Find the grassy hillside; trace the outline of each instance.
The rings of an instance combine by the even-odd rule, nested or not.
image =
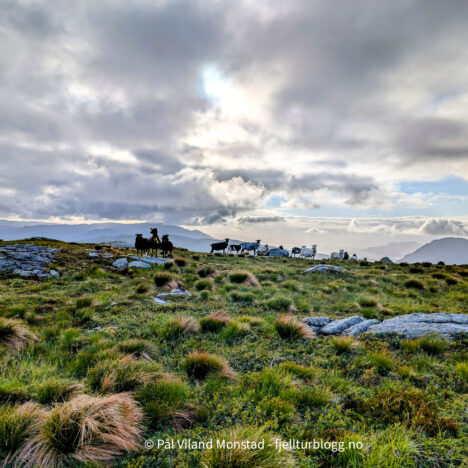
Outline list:
[[[84,467],[86,460],[114,458],[113,466],[144,467],[239,467],[334,466],[434,467],[461,466],[467,462],[464,452],[468,375],[466,336],[450,342],[435,336],[416,340],[357,338],[310,337],[297,319],[312,315],[343,317],[357,314],[380,319],[413,312],[468,313],[468,268],[430,265],[345,264],[350,274],[302,274],[313,262],[302,259],[219,256],[176,251],[173,263],[148,270],[114,270],[111,259],[87,257],[89,246],[46,242],[61,249],[51,267],[61,272],[61,278],[38,281],[0,275],[0,458],[14,462],[21,450],[27,460],[48,460],[47,466],[58,463]],[[274,438],[339,442],[362,442],[364,448],[340,451],[305,449],[277,452],[274,445],[259,451],[145,448],[142,440],[179,439],[270,440]],[[166,308],[153,303],[154,294],[166,292],[179,284],[193,293],[193,298],[173,297]],[[93,418],[98,423],[88,444],[84,447],[82,425]],[[116,257],[129,255],[129,251],[112,249]]]

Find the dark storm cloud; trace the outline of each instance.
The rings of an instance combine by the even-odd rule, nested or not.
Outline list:
[[[0,4],[0,215],[30,218],[81,216],[85,218],[140,219],[159,216],[170,222],[215,223],[256,208],[263,199],[277,190],[291,197],[312,196],[323,189],[339,195],[350,205],[364,206],[380,193],[378,177],[359,175],[352,165],[360,161],[376,165],[394,156],[400,165],[420,160],[457,161],[467,158],[468,128],[462,117],[422,116],[386,99],[408,64],[429,74],[461,59],[467,37],[468,3],[463,0],[399,0],[384,3],[359,0],[336,3],[323,0],[290,2],[277,14],[274,4],[222,1],[121,2],[108,0],[88,3],[55,1],[33,3],[5,1]],[[247,136],[233,143],[217,142],[215,155],[230,161],[256,161],[258,169],[223,169],[209,160],[207,149],[186,143],[198,118],[213,106],[202,91],[201,72],[212,63],[229,76],[245,79],[260,77],[260,83],[275,83],[268,126],[245,117],[237,123]],[[423,73],[416,77],[418,89],[426,89],[430,105],[446,93],[461,95],[466,91],[456,73],[427,84]],[[299,150],[315,157],[313,167],[295,172],[294,151]],[[286,156],[283,172],[269,164],[271,146]],[[261,218],[244,215],[241,219],[248,223]],[[261,4],[272,14],[262,15]],[[205,126],[217,124],[217,116]]]

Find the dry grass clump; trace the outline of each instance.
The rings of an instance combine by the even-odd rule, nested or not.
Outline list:
[[[352,348],[354,343],[354,339],[350,336],[335,336],[337,337],[333,337],[331,341],[333,346],[338,353],[343,353],[351,351]]]
[[[233,377],[235,374],[227,362],[222,358],[204,351],[196,351],[189,354],[182,363],[182,366],[190,379],[197,380],[202,380],[213,374],[225,377]]]
[[[17,320],[0,317],[0,346],[2,346],[10,349],[21,350],[25,344],[38,340],[37,336],[33,333],[19,321]]]
[[[18,452],[13,457],[17,465],[29,467],[43,466],[48,467],[59,466],[75,462],[108,462],[120,456],[126,451],[136,450],[140,448],[142,412],[129,394],[122,393],[105,397],[93,397],[86,395],[80,395],[69,401],[56,406],[42,417],[38,433],[26,441]]]
[[[159,287],[165,286],[167,284],[172,280],[173,280],[173,276],[168,272],[157,272],[154,277],[154,283]]]
[[[15,408],[8,406],[0,406],[0,457],[4,462],[3,466],[7,466],[9,462],[13,461],[15,455],[27,440],[31,438],[37,434],[40,421],[44,414],[44,410],[36,403],[28,402]]]
[[[174,262],[177,266],[182,267],[182,266],[186,266],[188,262],[187,261],[184,257],[176,257],[174,260]]]
[[[172,320],[166,323],[161,332],[161,336],[166,339],[176,339],[180,338],[184,336],[198,334],[200,331],[200,327],[197,323],[193,317],[177,317]]]
[[[261,428],[242,427],[238,427],[231,430],[225,431],[216,435],[215,440],[225,441],[225,446],[219,446],[214,444],[212,449],[205,450],[202,456],[202,466],[214,468],[290,468],[297,465],[289,450],[285,449],[281,449],[274,443],[278,438]],[[250,446],[244,446],[248,442]],[[258,448],[259,443],[261,448]]]
[[[287,339],[291,340],[298,339],[309,339],[314,338],[315,334],[307,325],[296,318],[288,315],[284,315],[274,322],[274,326],[279,335],[283,339]]]
[[[219,312],[214,312],[208,315],[209,316],[202,317],[199,321],[202,332],[218,332],[229,324],[231,320],[227,314],[221,311],[217,311]]]
[[[243,284],[254,287],[258,287],[260,285],[257,279],[254,275],[247,271],[236,271],[238,272],[234,272],[229,275],[229,279],[232,283]]]
[[[35,393],[35,399],[40,403],[46,405],[62,401],[62,402],[70,399],[71,397],[76,395],[82,389],[82,385],[67,379],[61,379],[56,377],[52,377],[37,386]]]
[[[142,362],[135,361],[132,355],[128,355],[120,359],[100,361],[88,370],[87,380],[91,390],[103,393],[131,391],[152,380],[158,374],[147,370]]]

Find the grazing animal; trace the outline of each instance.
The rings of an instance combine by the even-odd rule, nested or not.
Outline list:
[[[339,260],[339,261],[343,260],[344,254],[344,250],[342,249],[338,252],[332,252],[330,256],[330,259],[333,260]]]
[[[231,244],[229,247],[229,252],[233,253],[234,252],[239,253],[241,249],[241,245],[239,244]]]
[[[348,252],[344,252],[343,259],[344,260],[349,260],[349,256]]]
[[[301,250],[300,255],[305,258],[310,258],[314,259],[317,252],[317,245],[312,245],[312,247],[310,248],[306,248],[304,245]]]
[[[137,252],[138,256],[140,251],[141,255],[141,256],[148,251],[148,239],[144,238],[142,234],[136,234],[135,244],[135,248]]]
[[[150,230],[152,236],[148,239],[148,250],[151,251],[151,256],[155,255],[157,258],[158,249],[161,249],[161,242],[158,235],[158,231],[156,227]]]
[[[302,249],[298,247],[293,247],[291,251],[291,255],[292,257],[295,256],[293,257],[300,255],[302,250],[305,246],[304,245]]]
[[[229,239],[227,237],[224,242],[220,242],[211,244],[211,249],[210,253],[212,253],[216,251],[219,251],[222,250],[224,254],[226,249],[227,248],[229,243]]]
[[[253,251],[255,256],[260,245],[260,240],[258,240],[254,243],[250,242],[251,243],[247,242],[241,243],[241,248],[242,246],[241,253],[242,253],[245,251]]]
[[[167,256],[172,257],[173,246],[172,242],[169,241],[169,238],[167,234],[166,234],[162,236],[161,249],[163,258],[166,258]]]
[[[268,255],[270,248],[268,244],[263,245],[265,246],[260,245],[257,250],[257,255],[261,255],[264,256]]]
[[[351,258],[351,260],[356,261],[358,260],[358,258],[356,254],[354,253]]]

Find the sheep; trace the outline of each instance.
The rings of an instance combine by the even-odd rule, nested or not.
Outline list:
[[[356,254],[355,253],[351,256],[351,260],[356,261],[358,260],[358,258]]]
[[[265,246],[260,245],[257,250],[257,255],[259,255],[263,256],[268,255],[270,248],[268,244],[264,245]]]
[[[236,252],[237,254],[239,253],[241,249],[241,245],[239,244],[231,244],[229,247],[229,252],[232,253]]]
[[[152,236],[148,239],[148,248],[151,252],[151,256],[153,256],[154,252],[155,252],[157,258],[158,249],[162,248],[161,247],[161,242],[158,235],[158,231],[156,227],[150,230]]]
[[[138,255],[140,251],[141,255],[142,255],[148,251],[148,239],[144,238],[141,234],[136,234],[135,244],[135,248],[137,252],[137,256]]]
[[[291,256],[301,255],[300,254],[302,249],[298,247],[293,247],[291,251]],[[303,248],[306,246],[301,247]]]
[[[163,257],[164,258],[168,257],[166,256],[172,257],[173,246],[172,242],[169,241],[169,238],[167,234],[166,234],[162,236],[161,249]]]
[[[253,251],[255,256],[260,244],[260,240],[258,240],[254,243],[250,242],[251,243],[247,242],[241,243],[241,248],[242,246],[241,253],[242,253],[245,251]]]
[[[332,252],[330,256],[330,259],[333,260],[337,260],[341,261],[343,259],[344,255],[344,250],[342,249],[338,252]]]
[[[229,239],[227,237],[224,242],[220,242],[211,244],[211,249],[210,254],[216,251],[219,251],[222,250],[224,254],[225,252],[226,247],[227,249],[229,243]]]
[[[303,246],[300,252],[300,255],[305,258],[310,258],[314,259],[317,252],[317,245],[312,245],[312,247],[310,248],[305,248],[307,247]]]

